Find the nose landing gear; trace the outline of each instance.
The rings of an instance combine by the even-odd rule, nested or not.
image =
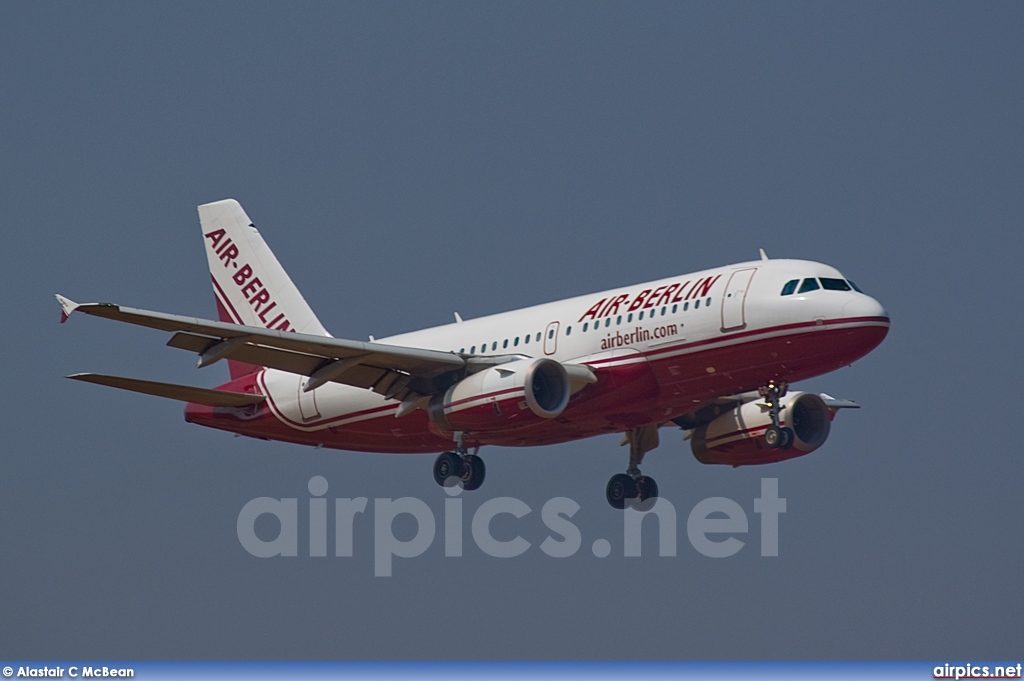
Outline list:
[[[772,380],[765,386],[759,389],[759,394],[764,397],[769,410],[772,425],[767,428],[764,434],[764,440],[769,449],[790,449],[795,439],[795,433],[792,428],[780,426],[780,413],[781,409],[780,402],[781,398],[785,396],[787,389],[786,383]]]

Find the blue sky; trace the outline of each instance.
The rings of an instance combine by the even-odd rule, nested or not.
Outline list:
[[[7,369],[0,482],[0,653],[23,658],[663,659],[999,657],[1019,652],[1023,461],[1018,430],[1021,226],[1024,215],[1024,8],[1018,3],[306,3],[46,4],[20,2],[0,5],[0,190]],[[731,559],[708,559],[690,548],[682,529],[677,557],[622,557],[622,519],[604,503],[604,484],[627,460],[616,435],[548,448],[487,450],[488,484],[466,503],[467,514],[491,497],[516,496],[533,509],[524,519],[496,521],[495,535],[543,541],[540,508],[558,495],[576,500],[584,549],[600,537],[612,543],[612,556],[492,558],[475,551],[446,560],[440,541],[386,579],[373,577],[372,527],[357,528],[352,559],[255,559],[240,547],[234,527],[240,508],[255,496],[308,498],[307,480],[323,475],[333,497],[422,498],[441,512],[443,495],[430,479],[431,457],[352,454],[253,441],[186,425],[179,404],[68,382],[66,373],[93,371],[214,387],[225,378],[223,366],[196,371],[192,355],[164,347],[167,335],[82,317],[61,328],[52,293],[210,318],[214,311],[195,205],[229,196],[240,200],[327,328],[340,337],[363,339],[466,318],[757,257],[757,250],[833,264],[888,307],[894,326],[884,345],[856,365],[798,386],[857,400],[864,408],[838,416],[828,444],[808,457],[764,468],[722,469],[697,464],[680,435],[667,431],[644,465],[681,516],[706,497],[729,497],[751,512],[763,477],[776,477],[789,508],[781,520],[779,558],[761,558],[753,541]]]

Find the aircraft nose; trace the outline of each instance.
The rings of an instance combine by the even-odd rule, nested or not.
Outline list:
[[[889,314],[881,304],[876,300],[868,295],[861,294],[846,303],[843,308],[843,313],[844,317],[851,318],[871,317],[889,319]]]

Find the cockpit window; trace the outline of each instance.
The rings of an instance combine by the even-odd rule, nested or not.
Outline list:
[[[797,278],[786,283],[783,288],[781,292],[781,296],[786,296],[790,295],[794,293],[799,282]]]
[[[853,289],[854,290],[860,293],[864,293],[863,292],[852,280],[847,279],[846,281],[848,282]]]
[[[820,279],[822,287],[826,290],[839,291],[849,291],[851,288],[844,279],[832,278],[826,278],[822,277]]]
[[[811,291],[818,290],[820,287],[816,279],[812,278],[805,278],[799,289],[798,293],[805,293]]]

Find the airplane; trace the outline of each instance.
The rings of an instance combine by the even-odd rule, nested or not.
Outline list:
[[[67,378],[184,401],[186,421],[246,436],[335,449],[387,453],[438,453],[432,472],[436,483],[477,490],[485,479],[482,445],[539,446],[619,432],[630,449],[627,471],[613,475],[606,488],[606,500],[617,509],[658,499],[657,482],[639,471],[645,454],[658,446],[660,427],[681,427],[698,462],[734,466],[768,464],[810,454],[826,442],[836,412],[859,405],[824,394],[789,390],[787,385],[847,366],[880,345],[891,322],[883,306],[830,265],[805,260],[771,259],[761,249],[759,259],[472,319],[455,314],[454,323],[369,341],[338,339],[325,329],[238,202],[228,199],[198,206],[219,321],[135,309],[108,303],[78,304],[59,294],[63,322],[76,312],[174,333],[167,345],[197,353],[200,369],[225,359],[231,381],[210,389],[90,373],[73,374]]]

